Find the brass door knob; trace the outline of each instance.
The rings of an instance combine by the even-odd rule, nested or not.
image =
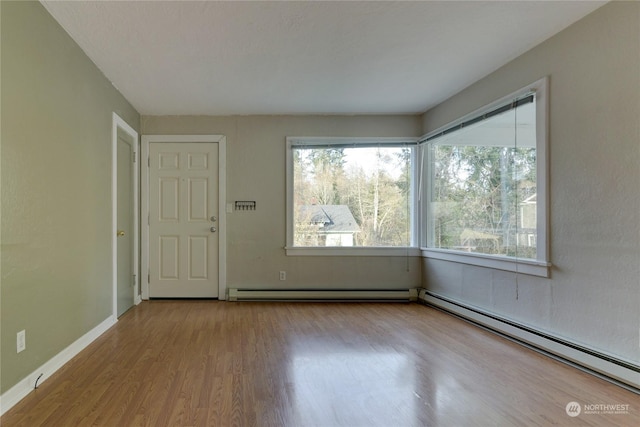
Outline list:
[[[125,236],[125,231],[123,230],[118,230],[117,233],[117,237],[120,237]]]

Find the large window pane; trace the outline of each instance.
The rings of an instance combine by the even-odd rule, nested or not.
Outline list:
[[[431,186],[429,208],[429,247],[477,253],[536,259],[537,228],[536,125],[536,107],[533,101],[477,122],[431,141],[429,150]]]
[[[412,155],[414,148],[405,146],[379,146],[355,145],[317,146],[310,147],[303,145],[292,147],[293,173],[293,245],[299,247],[351,246],[356,247],[398,247],[411,245],[412,179]]]

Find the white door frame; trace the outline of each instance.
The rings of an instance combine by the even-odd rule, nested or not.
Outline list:
[[[148,160],[140,162],[142,170],[141,177],[142,184],[141,189],[142,193],[141,202],[141,215],[143,219],[142,234],[141,270],[145,276],[142,281],[142,299],[149,300],[149,217],[150,213],[149,206],[149,144],[157,142],[171,142],[175,143],[186,142],[218,143],[218,183],[219,187],[218,196],[219,213],[218,218],[218,241],[219,245],[218,258],[218,300],[225,300],[227,291],[226,276],[226,149],[226,137],[222,135],[142,135],[142,159]]]
[[[117,320],[117,153],[118,129],[131,137],[134,156],[135,161],[133,165],[133,246],[133,273],[135,277],[135,281],[133,289],[134,295],[134,304],[139,304],[141,300],[138,290],[140,281],[138,268],[139,262],[139,230],[138,183],[139,166],[138,155],[138,133],[125,121],[120,117],[117,113],[113,112],[112,117],[112,234],[112,272],[113,304],[112,315],[114,320]]]

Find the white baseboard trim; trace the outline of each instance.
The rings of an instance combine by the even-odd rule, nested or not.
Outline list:
[[[395,290],[261,290],[229,289],[229,301],[408,301],[416,301],[418,292],[418,289]]]
[[[418,300],[427,304],[440,308],[529,347],[542,352],[554,358],[616,383],[636,393],[640,393],[640,367],[630,362],[618,359],[595,351],[525,325],[497,316],[479,308],[422,289],[419,293]]]
[[[64,365],[115,324],[117,320],[114,316],[110,316],[94,328],[78,339],[19,382],[0,396],[0,417],[4,414],[32,391],[34,390],[36,383],[40,385]]]

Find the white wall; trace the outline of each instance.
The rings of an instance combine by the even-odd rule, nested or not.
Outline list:
[[[235,212],[228,215],[228,242],[227,287],[243,289],[406,289],[419,287],[421,278],[420,258],[293,256],[285,256],[286,178],[285,157],[287,136],[400,137],[415,137],[421,134],[420,116],[243,116],[223,117],[201,116],[142,116],[142,134],[224,134],[227,138],[227,188],[228,202],[239,200],[256,200],[257,211]],[[287,271],[287,279],[284,283],[278,279],[280,270]]]
[[[546,279],[435,260],[423,260],[423,286],[432,291],[545,331],[618,358],[640,364],[639,334],[640,318],[640,2],[613,2],[605,6],[423,115],[423,133],[428,132],[534,81],[546,75],[550,76],[550,245],[552,266],[551,279]]]

